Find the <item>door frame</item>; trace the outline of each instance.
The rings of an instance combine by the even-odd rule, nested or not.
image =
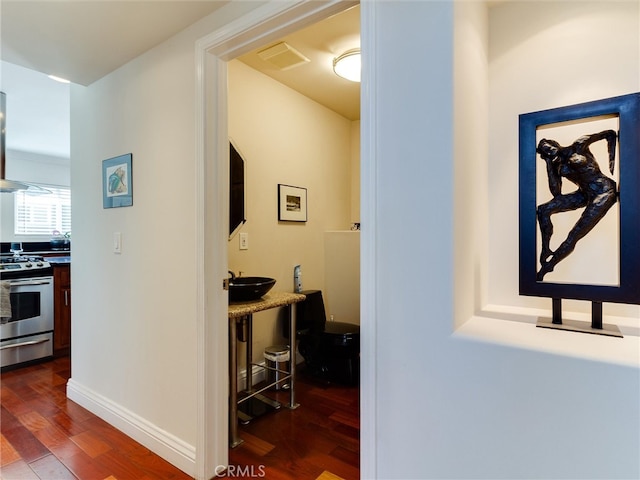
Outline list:
[[[196,88],[195,94],[196,122],[196,205],[197,227],[196,238],[197,274],[196,311],[197,333],[197,398],[196,479],[208,479],[219,474],[228,464],[228,343],[227,294],[222,287],[223,279],[227,277],[228,245],[226,230],[228,223],[228,145],[227,62],[264,44],[351,7],[358,2],[337,0],[303,0],[295,2],[268,2],[197,41],[195,47]],[[375,355],[375,306],[374,302],[375,270],[374,254],[375,250],[375,151],[372,144],[375,112],[372,93],[374,81],[372,62],[366,62],[367,45],[372,45],[375,15],[374,2],[363,2],[361,6],[361,39],[363,55],[363,78],[361,90],[361,220],[364,227],[361,233],[361,415],[361,478],[375,478]]]

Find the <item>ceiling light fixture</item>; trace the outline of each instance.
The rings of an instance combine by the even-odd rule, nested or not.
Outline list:
[[[66,84],[70,84],[71,83],[70,80],[68,80],[64,78],[53,75],[48,75],[48,79],[49,78],[55,81]]]
[[[341,77],[354,82],[360,82],[361,76],[361,53],[359,48],[355,48],[347,51],[334,59],[333,64],[334,72]]]

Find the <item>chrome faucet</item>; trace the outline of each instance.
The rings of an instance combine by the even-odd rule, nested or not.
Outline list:
[[[236,276],[234,272],[230,270],[228,272],[230,275],[230,277],[232,280],[236,278]]]

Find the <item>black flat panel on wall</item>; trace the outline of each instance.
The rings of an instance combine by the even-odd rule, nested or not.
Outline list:
[[[230,194],[229,201],[229,240],[235,234],[246,221],[245,214],[245,163],[243,158],[232,142],[230,142],[229,161],[230,161],[229,178],[229,190]]]
[[[601,100],[519,115],[519,289],[521,295],[620,303],[640,304],[640,92]],[[536,195],[537,129],[543,126],[565,122],[573,122],[606,116],[617,116],[619,124],[618,142],[619,146],[619,207],[620,211],[619,232],[619,268],[620,280],[618,286],[557,283],[537,280],[537,269],[538,263],[536,245],[537,227],[536,206]]]

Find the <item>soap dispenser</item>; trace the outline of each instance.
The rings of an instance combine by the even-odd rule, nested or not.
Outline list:
[[[302,284],[302,277],[301,266],[297,264],[294,268],[294,291],[295,293],[299,293],[303,291]]]

